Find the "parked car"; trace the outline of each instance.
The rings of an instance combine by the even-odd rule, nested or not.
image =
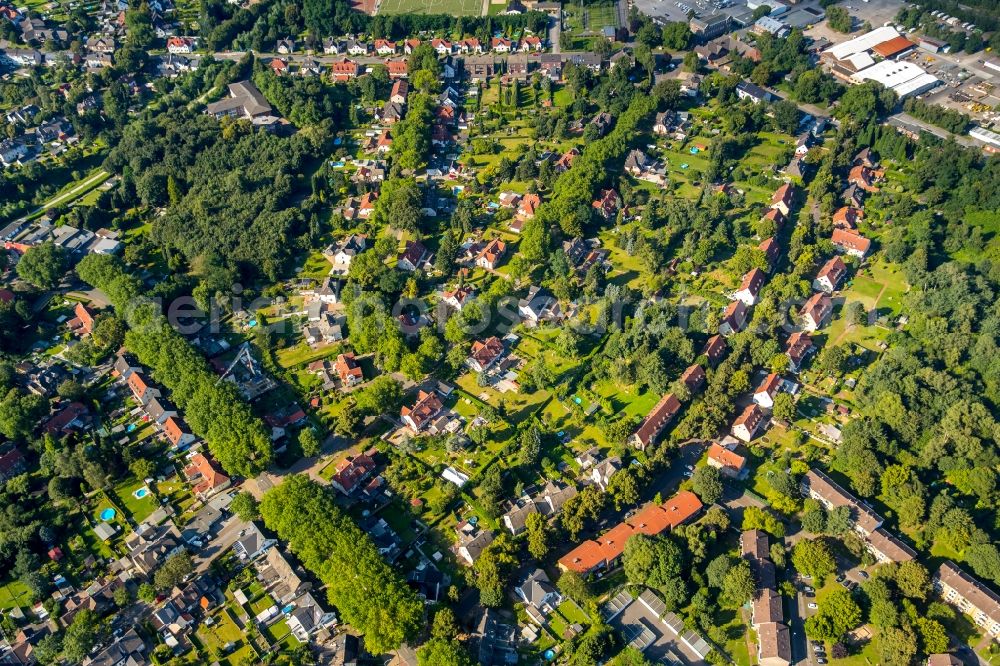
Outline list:
[[[827,664],[827,660],[823,658],[817,658],[817,663],[823,665],[823,664]]]
[[[860,570],[859,569],[858,574],[861,578],[866,580],[870,578],[869,574],[865,571],[864,570]]]
[[[818,609],[818,605],[816,603],[812,602],[811,602],[807,604],[808,608],[813,609]]]
[[[812,592],[816,591],[812,587],[807,585],[808,586],[804,586],[804,590],[807,592]]]

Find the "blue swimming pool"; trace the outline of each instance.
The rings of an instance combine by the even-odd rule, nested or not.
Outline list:
[[[115,509],[109,507],[104,509],[100,514],[101,521],[109,521],[114,519],[116,514]]]
[[[127,426],[126,430],[130,433],[136,430],[137,426],[136,424],[132,423],[131,423]]]
[[[551,649],[547,649],[543,654],[543,656],[546,661],[550,661],[554,659],[555,655],[555,651]]]
[[[142,487],[133,492],[134,498],[141,499],[146,496],[149,492],[148,488]]]

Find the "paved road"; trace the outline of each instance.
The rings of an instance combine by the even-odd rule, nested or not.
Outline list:
[[[561,36],[561,25],[562,21],[560,12],[560,17],[550,17],[548,29],[548,41],[553,53],[557,54],[561,53],[561,46],[560,42]]]
[[[203,548],[194,552],[195,572],[199,574],[204,573],[215,559],[229,550],[234,542],[238,539],[241,531],[250,525],[236,516],[232,516],[224,523],[222,528],[210,542]]]

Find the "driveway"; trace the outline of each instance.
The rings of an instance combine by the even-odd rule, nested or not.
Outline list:
[[[248,527],[248,523],[235,516],[231,516],[223,523],[223,527],[209,543],[203,548],[194,552],[195,572],[199,574],[204,573],[215,559],[230,549],[233,544],[239,537],[240,531]]]

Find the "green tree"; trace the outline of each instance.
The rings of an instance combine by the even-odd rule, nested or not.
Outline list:
[[[447,640],[439,638],[433,638],[416,650],[418,666],[473,666],[473,661],[464,647],[456,640]]]
[[[190,554],[187,550],[183,550],[170,556],[154,573],[153,582],[156,588],[161,591],[170,589],[180,584],[194,569],[194,564]]]
[[[815,579],[817,586],[821,586],[825,577],[833,573],[836,569],[836,562],[828,544],[824,539],[802,539],[796,543],[792,551],[792,563],[800,573],[811,576]]]
[[[755,592],[757,585],[750,568],[749,561],[741,558],[738,563],[727,572],[723,581],[721,598],[726,606],[733,608],[738,608],[751,599]]]
[[[548,527],[544,517],[539,513],[532,513],[527,516],[526,525],[528,548],[529,553],[536,559],[541,560],[547,555],[549,549],[548,538]]]
[[[796,417],[796,408],[794,399],[792,395],[786,392],[782,391],[775,396],[772,411],[774,418],[791,423],[795,421]]]
[[[260,517],[259,505],[256,499],[249,493],[245,491],[241,491],[234,497],[229,506],[231,512],[242,520],[248,522],[256,520]]]
[[[73,621],[63,634],[63,657],[74,663],[79,663],[88,655],[100,637],[100,618],[95,612],[89,609],[83,609],[75,615]]]
[[[723,491],[723,486],[718,468],[705,465],[697,468],[692,477],[692,489],[699,497],[704,504],[713,504],[721,498]]]
[[[67,258],[65,250],[51,242],[47,242],[28,249],[17,263],[17,272],[19,276],[36,287],[43,289],[51,289],[57,286],[67,270]]]
[[[853,23],[851,16],[845,8],[840,6],[831,6],[826,9],[826,14],[827,22],[830,28],[838,32],[845,33],[851,32]]]
[[[311,457],[318,455],[321,449],[321,445],[320,441],[312,427],[305,427],[299,432],[298,441],[304,456]]]

